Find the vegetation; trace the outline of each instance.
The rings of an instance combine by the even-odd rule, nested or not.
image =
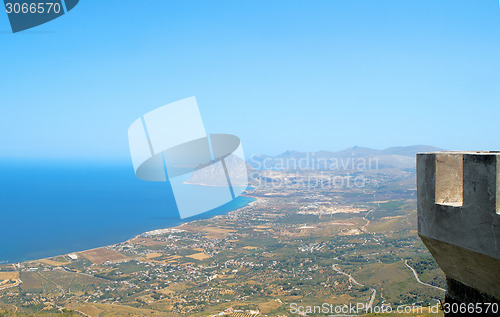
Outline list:
[[[418,283],[410,269],[404,265],[406,259],[424,282],[443,287],[445,282],[442,272],[418,238],[416,231],[416,202],[412,183],[407,180],[415,174],[404,172],[403,176],[385,175],[367,176],[367,186],[363,188],[308,189],[288,188],[273,189],[255,184],[249,195],[260,198],[251,205],[214,219],[197,221],[155,234],[147,234],[119,244],[78,254],[78,259],[61,256],[43,261],[22,263],[16,268],[23,283],[19,286],[0,290],[1,316],[10,316],[14,314],[61,314],[69,316],[82,312],[90,316],[124,315],[137,316],[206,316],[212,314],[238,312],[248,315],[250,311],[275,316],[290,316],[290,305],[295,302],[304,305],[367,303],[373,298],[374,305],[386,304],[397,305],[433,305],[445,296],[443,292]],[[13,265],[0,266],[0,272],[12,271]],[[276,175],[287,172],[272,172]]]

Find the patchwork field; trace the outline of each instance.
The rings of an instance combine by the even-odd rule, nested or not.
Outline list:
[[[38,261],[38,262],[49,265],[54,266],[63,266],[69,263],[69,262],[66,261],[66,262],[55,261],[50,259],[42,259]]]
[[[198,260],[204,260],[210,258],[210,256],[203,252],[199,252],[201,253],[197,253],[192,255],[188,255],[187,257],[192,258]]]
[[[95,249],[81,252],[80,251],[79,255],[83,256],[95,264],[102,264],[106,262],[117,262],[127,260],[127,257],[116,251],[104,248]]]
[[[0,272],[0,280],[17,280],[19,277],[19,272]]]

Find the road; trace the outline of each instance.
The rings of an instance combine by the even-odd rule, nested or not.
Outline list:
[[[368,215],[374,211],[373,209],[372,209],[367,212],[367,213],[363,218],[366,222],[366,224],[361,227],[361,231],[366,232],[366,226],[370,224],[370,220],[367,219]]]
[[[446,292],[446,290],[442,288],[426,283],[421,281],[415,269],[411,267],[408,263],[408,260],[405,260],[405,264],[413,273],[418,283],[419,283],[426,286],[438,289],[439,290]]]
[[[0,290],[3,290],[18,286],[22,284],[22,283],[21,279],[18,279],[16,283],[11,285],[0,287]]]
[[[14,313],[13,311],[14,314],[17,313],[18,309],[19,308],[15,305],[11,304],[10,305],[15,308]]]
[[[336,272],[343,275],[348,277],[350,282],[357,285],[361,287],[365,287],[365,285],[358,282],[349,274],[344,272],[337,267],[337,264],[333,264],[332,267]],[[370,299],[369,303],[367,307],[372,307],[373,304],[376,296],[376,291],[374,288],[370,288],[371,292],[372,290],[372,295]]]

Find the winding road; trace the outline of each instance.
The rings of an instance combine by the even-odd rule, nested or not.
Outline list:
[[[348,277],[350,282],[357,285],[361,287],[365,287],[365,285],[358,282],[349,274],[344,272],[337,267],[337,264],[333,264],[332,266],[333,270],[334,270],[338,273]],[[376,291],[374,288],[370,288],[371,291],[372,289],[372,295],[370,299],[369,303],[367,307],[372,307],[373,304],[376,296]]]
[[[411,267],[408,263],[408,260],[405,260],[405,264],[413,273],[418,283],[419,283],[426,286],[438,289],[439,290],[446,292],[446,290],[442,288],[426,283],[421,281],[415,269]]]
[[[361,231],[366,232],[366,226],[370,224],[370,220],[367,219],[368,215],[374,211],[373,209],[370,209],[367,213],[363,218],[366,222],[366,224],[361,227]]]

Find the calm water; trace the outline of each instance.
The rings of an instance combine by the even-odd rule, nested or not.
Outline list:
[[[164,182],[144,182],[135,177],[132,167],[128,164],[98,164],[43,162],[11,162],[0,161],[0,263],[9,263],[35,259],[78,251],[121,242],[143,232],[177,225],[183,222],[201,218],[209,218],[244,206],[255,199],[247,197],[240,197],[225,205],[196,217],[180,220],[169,184]]]

